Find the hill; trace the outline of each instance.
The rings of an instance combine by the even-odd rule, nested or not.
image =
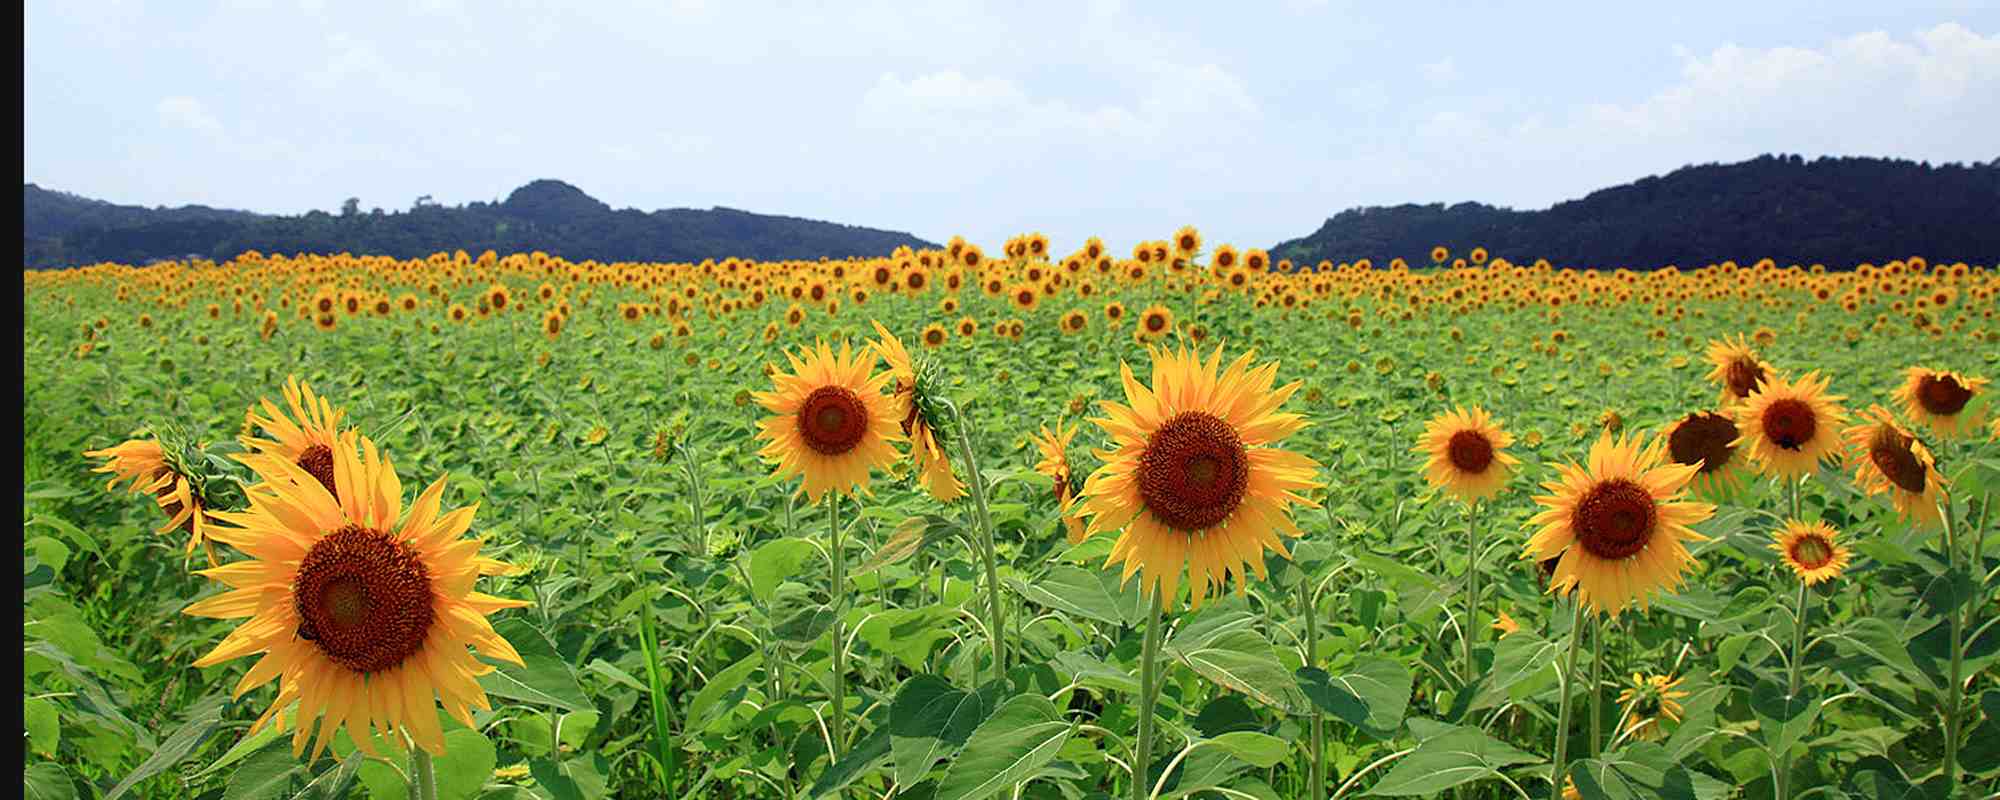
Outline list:
[[[194,206],[152,209],[114,204],[23,184],[24,265],[34,269],[111,261],[139,264],[155,259],[195,255],[221,260],[250,249],[268,252],[351,252],[411,258],[452,250],[512,252],[539,250],[574,260],[695,261],[732,256],[771,260],[884,255],[903,245],[920,248],[937,246],[904,233],[729,209],[616,210],[561,180],[537,180],[515,190],[503,202],[447,207],[422,200],[405,212],[362,211],[352,202],[338,214],[315,211],[293,217]]]
[[[1428,264],[1430,249],[1441,244],[1460,256],[1478,245],[1518,263],[1544,258],[1557,265],[1650,268],[1668,265],[1697,266],[1731,259],[1748,262],[1768,256],[1781,264],[1822,264],[1834,269],[1918,254],[1934,262],[2000,263],[2000,159],[1985,164],[1943,165],[1874,158],[1819,158],[1769,155],[1741,163],[1696,165],[1606,189],[1542,210],[1521,211],[1475,203],[1369,207],[1340,212],[1311,235],[1274,246],[1273,256],[1304,264],[1369,258],[1379,265],[1401,256],[1414,265]]]

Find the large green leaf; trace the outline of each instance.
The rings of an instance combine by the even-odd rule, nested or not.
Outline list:
[[[1364,655],[1356,658],[1337,676],[1316,668],[1301,668],[1295,674],[1298,685],[1315,706],[1378,739],[1390,738],[1401,724],[1411,693],[1411,675],[1402,663],[1386,656]]]
[[[1241,692],[1288,713],[1306,713],[1313,705],[1279,659],[1273,646],[1262,634],[1245,624],[1232,622],[1182,631],[1163,646],[1165,654],[1181,661],[1204,677],[1230,690]]]
[[[887,725],[876,728],[863,740],[838,761],[828,766],[812,786],[810,796],[816,800],[823,798],[849,785],[857,778],[887,758],[891,753],[892,737]]]
[[[222,699],[218,696],[205,699],[194,705],[179,727],[162,741],[152,754],[105,795],[105,800],[116,800],[140,782],[166,771],[194,752],[220,724]]]
[[[478,678],[481,686],[488,694],[537,706],[551,706],[568,711],[594,710],[594,706],[582,688],[569,664],[559,656],[552,642],[540,631],[521,618],[504,619],[494,624],[495,631],[508,640],[522,657],[523,665],[490,660],[496,670]]]
[[[939,759],[947,758],[961,747],[975,728],[994,710],[1005,687],[996,681],[976,691],[961,690],[935,675],[918,675],[905,682],[891,705],[889,725],[896,781],[901,785],[912,785],[922,779]]]
[[[1775,754],[1782,754],[1801,741],[1818,715],[1821,699],[1817,689],[1809,685],[1803,686],[1797,694],[1788,694],[1785,687],[1771,680],[1764,680],[1753,686],[1750,697],[1751,709],[1759,724],[1755,735]]]
[[[1735,787],[1709,776],[1689,769],[1674,759],[1663,747],[1650,743],[1637,743],[1594,759],[1582,759],[1571,768],[1571,777],[1584,800],[1722,800],[1733,793]]]
[[[756,548],[751,554],[750,576],[752,597],[761,603],[767,603],[772,599],[777,586],[786,579],[794,577],[805,564],[816,557],[817,549],[807,540],[795,538],[784,538],[770,541]]]
[[[73,800],[77,796],[74,783],[61,766],[50,762],[41,762],[24,767],[24,799],[29,800]]]
[[[302,764],[292,754],[288,745],[276,744],[257,751],[232,772],[223,796],[224,800],[258,800],[286,795],[302,770]]]
[[[711,675],[689,703],[686,713],[689,730],[698,729],[730,710],[733,705],[725,706],[722,702],[723,698],[744,685],[752,673],[762,665],[762,657],[752,655],[732,663],[722,670]]]
[[[1074,726],[1061,718],[1056,708],[1042,696],[1029,694],[1015,696],[1005,701],[972,734],[967,744],[949,768],[938,789],[937,800],[981,800],[1006,790],[1055,758],[1074,730]]]
[[[1513,765],[1540,762],[1541,758],[1495,739],[1480,729],[1461,726],[1451,726],[1442,733],[1425,740],[1414,752],[1398,761],[1367,794],[1382,796],[1434,795],[1448,788],[1472,781],[1496,776],[1502,768]]]
[[[1067,565],[1054,567],[1032,584],[1010,579],[1008,585],[1028,600],[1055,609],[1102,622],[1119,625],[1136,625],[1148,610],[1140,594],[1138,582],[1128,582],[1121,588],[1117,572],[1105,570],[1087,570]]]

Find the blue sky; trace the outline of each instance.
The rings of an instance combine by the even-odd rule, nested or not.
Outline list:
[[[1532,4],[1006,2],[830,3],[695,2],[538,4],[463,0],[161,3],[29,0],[24,11],[24,170],[26,181],[126,204],[202,204],[283,213],[336,208],[344,197],[395,210],[426,194],[445,204],[498,199],[532,178],[560,177],[617,208],[728,207],[909,231],[937,242],[960,233],[993,249],[1010,234],[1041,230],[1064,252],[1095,233],[1119,248],[1195,223],[1211,240],[1261,246],[1308,233],[1334,212],[1357,205],[1476,200],[1528,209],[1683,165],[1783,152],[1985,162],[2000,154],[2000,8],[1988,3],[1723,2]]]

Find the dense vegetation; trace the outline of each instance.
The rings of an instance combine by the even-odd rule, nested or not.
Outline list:
[[[195,206],[155,209],[118,205],[23,185],[24,265],[37,268],[106,262],[143,263],[154,259],[200,257],[223,261],[247,250],[284,253],[337,251],[415,259],[442,250],[544,251],[574,260],[625,261],[686,260],[734,256],[772,260],[885,255],[899,246],[924,247],[929,243],[902,233],[728,209],[616,210],[561,181],[537,180],[515,190],[504,202],[447,207],[422,199],[406,212],[361,211],[357,200],[349,200],[338,214],[316,211],[297,216],[272,216]]]
[[[1797,156],[1766,156],[1742,163],[1692,166],[1601,191],[1539,211],[1520,211],[1474,203],[1368,207],[1341,212],[1309,236],[1276,245],[1272,255],[1308,264],[1324,259],[1370,258],[1381,264],[1397,256],[1421,264],[1432,247],[1440,244],[1460,252],[1481,245],[1496,255],[1517,260],[1540,257],[1559,264],[1638,268],[1663,265],[1697,266],[1724,258],[1758,259],[1847,270],[1868,257],[1920,255],[1934,261],[1990,262],[2000,251],[2000,159],[1985,164],[1941,165],[1874,158],[1821,158],[1808,162]]]

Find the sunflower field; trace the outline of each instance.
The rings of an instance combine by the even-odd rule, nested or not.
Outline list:
[[[1095,239],[1065,257],[1029,234],[990,256],[974,245],[822,262],[574,263],[543,254],[439,253],[426,259],[246,253],[234,260],[24,272],[24,783],[28,798],[1065,798],[1974,798],[2000,791],[2000,514],[2000,417],[1985,377],[2000,369],[2000,272],[1905,257],[1842,271],[1765,261],[1637,270],[1573,269],[1439,249],[1425,262],[1294,264],[1183,230],[1117,253]]]

